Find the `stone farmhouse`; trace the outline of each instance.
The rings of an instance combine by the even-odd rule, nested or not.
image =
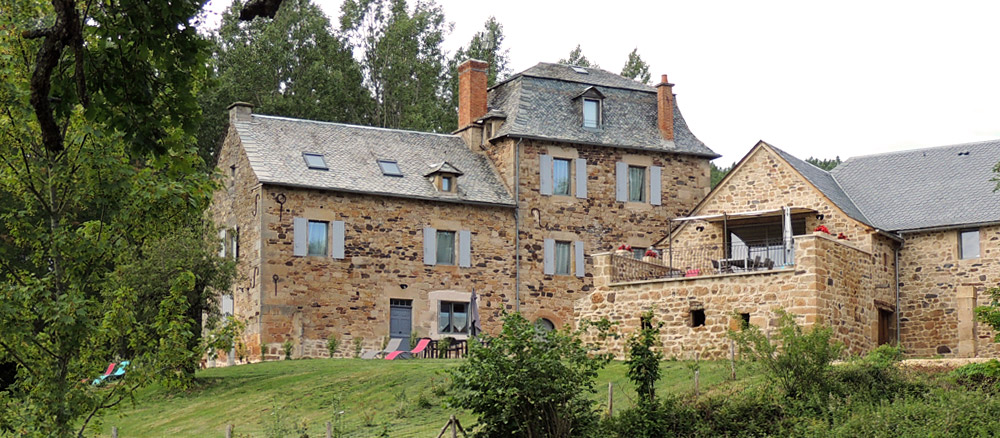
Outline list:
[[[223,309],[247,321],[246,342],[250,359],[278,358],[282,342],[293,341],[295,357],[326,357],[326,338],[337,335],[343,343],[339,355],[347,355],[356,339],[367,349],[381,348],[385,337],[467,337],[470,293],[477,292],[484,331],[497,332],[503,311],[519,311],[540,325],[555,327],[574,323],[581,299],[588,301],[595,288],[594,259],[587,256],[627,243],[640,256],[670,229],[672,219],[688,215],[709,192],[709,160],[719,157],[688,130],[666,76],[654,88],[603,70],[541,63],[488,88],[485,63],[471,59],[460,66],[459,127],[449,135],[302,120],[253,113],[249,104],[235,103],[230,108],[230,126],[217,163],[226,178],[213,200],[212,217],[222,227],[223,255],[236,258],[241,280],[222,300]]]
[[[661,337],[667,357],[723,357],[730,353],[726,330],[738,330],[747,322],[767,329],[775,325],[774,309],[783,308],[807,325],[820,322],[834,329],[835,336],[852,353],[863,353],[881,344],[899,342],[909,356],[1000,357],[993,331],[975,321],[974,308],[992,301],[986,290],[1000,285],[1000,194],[994,192],[993,168],[1000,160],[1000,140],[849,158],[829,173],[766,143],[760,141],[688,216],[673,218],[656,244],[661,256],[639,260],[620,252],[594,253],[594,290],[576,302],[576,318],[621,320],[625,332],[635,330],[641,312],[651,308],[665,325]],[[607,346],[618,355],[623,354],[622,339]]]

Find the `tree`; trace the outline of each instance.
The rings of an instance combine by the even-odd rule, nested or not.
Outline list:
[[[199,146],[203,157],[211,164],[228,126],[227,105],[237,101],[254,103],[256,112],[290,117],[368,125],[372,108],[372,98],[363,86],[360,66],[353,58],[349,47],[332,32],[330,23],[323,11],[309,0],[286,0],[274,19],[257,18],[249,22],[239,21],[240,5],[237,0],[223,15],[221,27],[212,38],[215,63],[215,79],[207,84],[199,99],[205,117],[199,131]]]
[[[480,342],[470,342],[469,358],[452,372],[453,386],[457,393],[452,401],[456,406],[470,410],[479,418],[479,436],[528,437],[568,437],[589,436],[597,425],[598,415],[589,394],[594,392],[594,381],[598,371],[610,359],[605,356],[592,357],[587,346],[580,341],[578,332],[555,330],[547,332],[537,327],[518,313],[506,315],[500,335]]]
[[[816,158],[810,156],[805,161],[815,166],[827,171],[831,171],[838,165],[842,162],[838,155],[835,159],[822,159]]]
[[[714,189],[725,177],[730,171],[734,168],[735,164],[725,167],[721,168],[715,165],[715,163],[710,163],[710,186]]]
[[[628,370],[627,375],[630,381],[636,385],[640,408],[649,408],[656,405],[655,385],[660,377],[659,363],[663,358],[663,353],[654,349],[659,343],[659,335],[662,322],[653,324],[653,311],[642,312],[640,316],[640,330],[627,340],[627,346],[629,357],[626,363]]]
[[[558,63],[561,64],[583,67],[601,68],[595,63],[591,63],[582,53],[581,47],[579,44],[569,54],[568,58],[559,60]]]
[[[200,278],[191,259],[158,279],[131,267],[156,253],[156,245],[199,223],[215,186],[196,153],[193,135],[199,113],[194,93],[205,74],[205,44],[196,34],[191,19],[198,11],[200,2],[134,0],[82,2],[71,0],[0,2],[0,148],[0,362],[16,363],[14,382],[0,398],[0,418],[20,436],[82,436],[90,420],[102,410],[128,398],[133,390],[153,380],[184,384],[199,353],[189,347],[198,330],[190,314],[210,303],[192,302],[191,295],[206,296],[200,285],[227,285],[226,278]],[[128,358],[132,363],[124,380],[105,389],[85,384],[111,361]],[[220,273],[226,265],[209,250],[194,255]],[[136,283],[149,292],[140,299]]]
[[[646,84],[650,84],[650,77],[649,66],[640,56],[637,52],[637,48],[635,48],[629,55],[628,59],[623,67],[621,74],[623,76]]]
[[[502,25],[492,16],[487,19],[482,31],[476,33],[467,45],[459,48],[449,62],[448,77],[448,94],[450,114],[454,120],[450,126],[457,126],[458,94],[458,66],[469,59],[476,59],[484,61],[489,65],[487,75],[487,87],[492,86],[507,76],[510,72],[508,64],[509,60],[509,50],[502,47],[502,43],[504,38]]]
[[[432,1],[418,0],[410,13],[406,0],[347,0],[342,4],[341,30],[360,54],[363,82],[375,99],[370,118],[373,124],[381,127],[440,132],[454,130],[456,116],[451,109],[447,91],[446,70],[446,58],[441,46],[444,36],[452,27],[445,22],[441,8]]]

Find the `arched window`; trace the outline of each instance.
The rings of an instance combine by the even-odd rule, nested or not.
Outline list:
[[[535,322],[535,327],[542,331],[547,332],[555,330],[555,326],[553,322],[548,319],[544,318],[538,318]]]

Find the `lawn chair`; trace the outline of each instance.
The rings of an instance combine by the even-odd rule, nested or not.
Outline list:
[[[401,346],[402,338],[392,338],[389,342],[384,350],[379,351],[375,350],[366,352],[360,357],[363,359],[372,359],[389,354],[398,350]]]
[[[404,351],[397,351],[389,353],[385,358],[386,360],[403,359],[411,359],[417,355],[423,352],[431,342],[431,338],[423,338],[418,341],[417,345],[413,349],[408,352]]]
[[[125,376],[125,368],[130,365],[130,361],[122,361],[111,375],[106,376],[104,379],[106,381],[112,381],[117,380]]]
[[[107,370],[101,375],[97,378],[92,381],[91,385],[99,385],[109,376],[115,371],[116,363],[109,363]],[[85,382],[86,380],[81,381]]]

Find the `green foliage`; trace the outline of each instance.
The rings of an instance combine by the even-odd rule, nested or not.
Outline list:
[[[448,351],[454,341],[453,337],[446,337],[441,339],[437,341],[438,357],[443,358],[447,356]]]
[[[995,331],[994,342],[1000,342],[1000,287],[993,287],[985,292],[990,295],[991,301],[989,306],[979,306],[975,308],[976,319],[990,326]]]
[[[363,344],[364,340],[360,336],[352,338],[354,358],[359,358],[362,353]]]
[[[649,69],[649,65],[643,60],[637,52],[637,48],[635,48],[629,55],[627,60],[621,71],[621,76],[623,76],[649,85],[651,76]]]
[[[409,345],[411,350],[415,348],[420,338],[417,334],[416,330],[414,330],[410,332],[409,340]]]
[[[596,431],[598,415],[594,401],[587,396],[594,392],[594,380],[598,371],[610,359],[602,356],[594,357],[579,338],[580,332],[572,332],[567,329],[544,332],[518,313],[505,315],[501,333],[496,337],[484,337],[484,342],[471,342],[468,359],[452,372],[453,387],[457,392],[452,401],[453,405],[470,410],[479,418],[477,436],[552,437],[589,436]]]
[[[447,88],[449,105],[448,110],[454,117],[453,126],[457,128],[458,92],[458,66],[469,59],[478,59],[488,63],[487,78],[487,87],[492,86],[510,74],[509,63],[509,49],[503,48],[502,44],[504,39],[503,26],[491,15],[484,24],[484,29],[474,35],[467,46],[460,47],[449,61],[448,65]]]
[[[815,166],[827,171],[831,171],[842,162],[838,155],[833,159],[822,159],[816,158],[809,156],[805,161]]]
[[[795,316],[779,309],[777,332],[770,337],[753,325],[744,330],[728,333],[738,344],[742,356],[750,361],[771,381],[784,391],[785,395],[792,399],[820,393],[827,388],[831,362],[839,357],[842,348],[840,344],[831,341],[832,329],[816,325],[807,331],[795,323]]]
[[[239,350],[243,349],[243,344],[241,339],[246,327],[245,323],[241,320],[231,315],[228,315],[223,318],[223,323],[207,333],[202,339],[203,349],[208,357],[212,359],[217,359],[220,353],[225,354],[233,349]]]
[[[335,334],[331,334],[327,340],[327,347],[330,358],[333,358],[336,353],[338,348],[340,344],[340,337]]]
[[[730,171],[734,168],[735,164],[731,165],[727,167],[721,168],[715,165],[715,163],[710,163],[710,184],[713,189],[721,182]]]
[[[583,67],[601,68],[595,63],[593,63],[584,56],[579,43],[569,54],[567,58],[561,59],[557,62],[560,64]]]
[[[627,340],[628,358],[626,362],[628,369],[627,375],[630,381],[636,385],[640,408],[651,407],[656,404],[655,384],[660,378],[659,364],[663,359],[663,353],[653,349],[659,345],[659,333],[663,322],[653,323],[653,310],[641,313],[640,320],[640,330]]]
[[[987,362],[967,364],[952,371],[950,375],[960,384],[970,388],[979,389],[995,393],[1000,391],[1000,361],[993,359]]]
[[[292,358],[292,354],[294,347],[294,343],[290,340],[286,340],[282,345],[285,360],[289,360]]]

